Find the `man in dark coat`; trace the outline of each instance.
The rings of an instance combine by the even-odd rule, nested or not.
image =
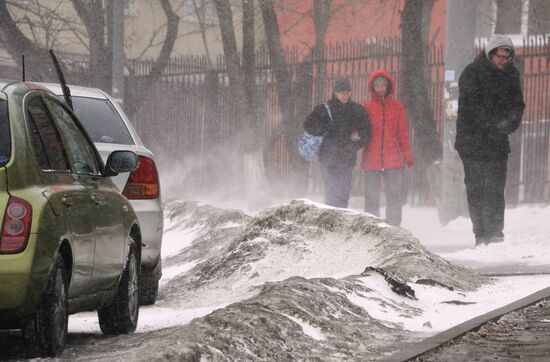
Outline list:
[[[325,191],[325,203],[331,206],[347,208],[352,186],[352,172],[356,162],[356,155],[358,150],[368,143],[370,136],[370,127],[368,117],[363,107],[359,104],[351,100],[351,87],[348,78],[339,77],[335,80],[332,99],[323,104],[318,104],[307,117],[304,126],[305,131],[313,135],[324,136],[319,152],[320,169]]]
[[[508,135],[517,130],[520,124],[525,106],[520,85],[519,72],[513,64],[514,51],[511,39],[503,35],[495,34],[488,42],[484,50],[462,73],[459,80],[459,100],[455,148],[458,152],[464,166],[467,200],[477,245],[503,240],[504,214],[505,205],[504,194],[506,179],[508,155],[510,151]]]

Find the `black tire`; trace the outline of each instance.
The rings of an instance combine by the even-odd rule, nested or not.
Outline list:
[[[159,280],[152,279],[148,278],[142,278],[140,285],[140,305],[151,305],[155,303],[158,295],[159,284]]]
[[[48,283],[41,300],[41,304],[38,310],[25,325],[23,329],[23,334],[30,348],[30,352],[33,356],[50,357],[55,357],[62,353],[67,339],[68,329],[68,292],[67,273],[65,265],[61,255],[57,253],[54,260],[54,264],[49,278]]]
[[[139,277],[140,263],[137,248],[132,240],[130,247],[127,263],[123,272],[115,298],[108,304],[98,310],[98,315],[100,327],[102,332],[107,335],[127,334],[135,331],[137,325],[139,314]]]

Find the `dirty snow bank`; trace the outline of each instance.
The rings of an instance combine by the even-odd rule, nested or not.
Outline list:
[[[317,359],[325,361],[354,360],[375,360],[395,352],[405,345],[499,307],[549,285],[550,279],[538,276],[495,279],[481,276],[470,270],[450,263],[428,251],[405,229],[392,227],[369,215],[351,210],[331,208],[305,200],[297,200],[269,208],[252,218],[238,211],[218,209],[198,203],[174,201],[166,205],[168,246],[173,252],[163,261],[166,267],[180,269],[164,276],[160,299],[156,306],[142,309],[139,331],[147,324],[146,338],[136,335],[114,340],[95,341],[91,355],[101,358],[109,355],[114,343],[121,346],[115,357],[136,360],[292,360]],[[152,330],[156,319],[171,328]],[[413,294],[396,294],[405,287],[412,288]],[[158,317],[162,307],[171,318]],[[200,317],[188,322],[193,313]],[[362,274],[366,267],[374,268]]]
[[[318,277],[341,277],[360,274],[367,266],[380,267],[406,281],[413,282],[419,279],[431,279],[448,286],[463,290],[473,290],[488,280],[469,270],[452,264],[426,250],[407,230],[381,223],[379,219],[364,213],[345,209],[331,208],[306,200],[296,200],[289,203],[269,208],[261,212],[242,227],[218,230],[224,238],[214,238],[218,244],[216,251],[204,236],[192,245],[205,244],[210,245],[208,257],[188,272],[168,281],[163,296],[180,299],[191,291],[225,289],[228,295],[238,289],[240,296],[266,282],[279,281],[294,276],[309,278]],[[193,248],[188,249],[178,256],[179,260],[188,262]]]

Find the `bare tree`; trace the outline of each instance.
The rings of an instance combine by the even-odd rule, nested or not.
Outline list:
[[[16,62],[21,66],[22,62],[22,55],[26,53],[27,57],[26,62],[27,76],[32,79],[41,80],[49,79],[51,70],[49,64],[43,60],[50,58],[47,50],[29,39],[19,28],[11,16],[8,10],[6,0],[0,0],[0,36],[8,51]]]
[[[250,197],[249,201],[266,187],[265,178],[265,170],[263,161],[261,144],[258,140],[260,125],[256,117],[254,104],[247,95],[252,93],[246,88],[255,86],[252,84],[247,84],[245,80],[251,76],[247,76],[241,64],[236,41],[233,14],[229,0],[214,0],[220,27],[225,62],[228,72],[232,95],[235,105],[235,116],[240,122],[240,130],[239,139],[233,141],[239,145],[243,171],[242,175],[227,175],[233,176],[235,181],[242,185],[245,197]],[[246,33],[251,30],[250,26],[253,9],[251,4],[243,3],[244,9],[247,16],[245,28]],[[250,58],[251,46],[253,50],[253,44],[247,44],[243,46],[247,53],[247,68],[250,72],[251,67],[249,62],[254,61]],[[248,41],[253,41],[252,37],[247,33],[244,38]]]
[[[87,84],[107,90],[111,90],[112,74],[111,62],[112,58],[112,2],[105,2],[101,0],[70,0],[77,15],[76,19],[67,18],[65,14],[57,12],[60,2],[48,7],[37,1],[23,8],[20,2],[14,1],[0,0],[0,35],[9,52],[16,62],[20,63],[21,55],[25,54],[30,78],[38,80],[44,80],[51,79],[49,62],[43,60],[49,58],[47,49],[58,43],[53,38],[45,42],[39,36],[35,36],[31,40],[20,28],[25,26],[31,29],[43,27],[44,23],[36,18],[47,13],[55,21],[57,28],[52,25],[46,30],[46,34],[54,29],[58,29],[55,35],[60,36],[61,31],[70,31],[87,47],[89,54],[89,63]],[[130,106],[128,110],[130,116],[135,112],[142,96],[155,81],[159,79],[173,49],[178,32],[179,18],[172,9],[169,0],[158,0],[167,18],[166,35],[159,55],[143,86],[126,94],[127,98],[126,104]],[[32,17],[22,14],[23,21],[16,22],[9,11],[8,4],[16,10],[31,12]]]
[[[413,121],[414,131],[414,139],[416,159],[422,164],[428,165],[442,156],[442,149],[436,127],[436,123],[430,103],[428,91],[428,83],[422,70],[427,59],[425,53],[426,45],[423,41],[422,30],[422,15],[430,14],[425,7],[432,8],[434,0],[423,1],[407,0],[401,16],[402,49],[401,70],[401,97],[407,108],[409,118]]]
[[[16,14],[14,20],[19,28],[25,32],[33,42],[42,44],[47,48],[56,48],[62,40],[72,42],[72,41],[62,37],[67,32],[73,32],[77,39],[77,43],[82,44],[82,37],[85,36],[81,24],[76,16],[60,16],[59,9],[63,6],[64,0],[50,0],[49,5],[45,6],[37,0],[28,0],[23,2],[15,0],[7,0],[8,7],[12,13]]]
[[[255,97],[255,68],[256,64],[255,55],[255,30],[254,26],[255,22],[255,17],[254,0],[242,0],[243,25],[242,30],[243,38],[242,50],[244,81],[246,95],[249,109],[255,109],[256,100]],[[255,111],[253,115],[257,115]]]
[[[208,5],[208,1],[201,0],[200,3],[196,0],[191,0],[193,5],[194,12],[199,26],[199,29],[205,52],[205,55],[208,61],[209,66],[212,67],[212,62],[209,45],[207,40],[206,35],[208,28],[205,21],[206,15],[206,6]]]
[[[109,70],[112,63],[112,2],[106,2],[106,7],[104,7],[103,2],[99,0],[86,1],[82,0],[71,0],[73,6],[87,31],[89,51],[90,58],[89,63],[90,74],[96,80],[91,83],[102,89],[111,90],[112,75]]]
[[[315,33],[315,50],[318,52],[323,50],[325,45],[325,39],[326,33],[328,29],[331,12],[331,0],[314,0],[313,7],[313,17]]]
[[[169,0],[159,0],[163,10],[167,19],[167,26],[166,35],[161,50],[157,59],[151,70],[147,76],[145,82],[141,87],[132,89],[131,92],[127,92],[128,104],[127,110],[130,117],[137,111],[144,95],[148,94],[153,84],[161,78],[163,70],[169,62],[174,45],[178,35],[179,23],[180,18],[175,13],[172,8]]]
[[[286,143],[286,148],[289,156],[291,175],[295,180],[293,189],[300,189],[296,187],[303,183],[304,175],[307,170],[304,160],[300,158],[297,149],[298,138],[303,134],[303,129],[300,122],[296,122],[294,111],[295,106],[294,101],[294,95],[292,87],[290,75],[288,71],[281,42],[279,23],[278,23],[273,0],[261,0],[260,5],[265,29],[266,41],[271,65],[275,74],[277,85],[277,91],[279,102],[279,106],[281,113],[281,126],[278,132],[275,133],[271,140],[270,144],[279,137],[282,132]]]

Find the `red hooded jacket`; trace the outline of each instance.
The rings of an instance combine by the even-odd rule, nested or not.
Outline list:
[[[364,107],[368,114],[371,125],[371,139],[369,145],[362,150],[361,168],[366,171],[390,169],[403,167],[403,160],[410,168],[413,163],[413,156],[409,144],[406,112],[403,103],[393,98],[394,88],[394,82],[392,77],[384,70],[378,70],[371,74],[368,81],[369,91],[371,95],[371,99],[364,102]],[[373,89],[373,80],[379,76],[384,76],[389,82],[390,88],[387,96],[381,97],[376,94]]]

